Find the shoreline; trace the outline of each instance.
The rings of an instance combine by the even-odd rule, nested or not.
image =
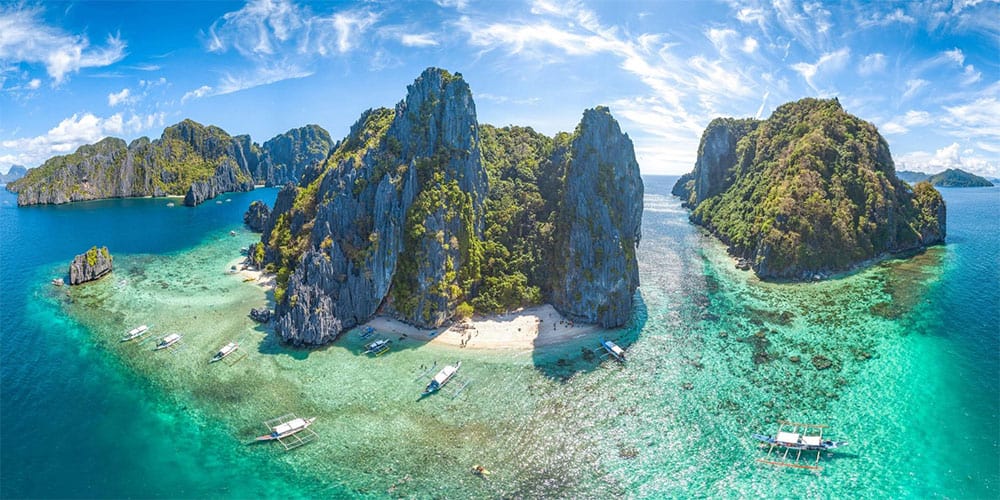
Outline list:
[[[449,325],[433,329],[422,329],[385,315],[377,315],[368,321],[345,332],[340,336],[369,327],[376,331],[373,339],[379,335],[396,335],[433,345],[482,350],[524,351],[566,343],[604,330],[597,325],[579,324],[565,318],[549,303],[523,308],[509,313],[492,315],[475,315],[469,319],[456,321]],[[245,256],[226,263],[226,273],[240,276],[245,282],[254,284],[273,291],[277,276],[247,265]]]

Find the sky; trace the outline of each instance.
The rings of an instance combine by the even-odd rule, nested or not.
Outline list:
[[[129,140],[143,136],[158,138],[163,128],[187,118],[221,127],[231,134],[249,134],[258,144],[289,129],[315,122],[340,139],[366,108],[395,105],[418,74],[430,65],[461,73],[471,86],[480,123],[525,125],[547,134],[573,130],[585,109],[606,104],[632,139],[643,174],[680,174],[693,169],[701,134],[712,119],[719,116],[766,118],[779,105],[805,97],[837,98],[847,111],[875,124],[888,141],[897,169],[933,173],[951,167],[1000,178],[1000,0],[856,1],[644,1],[475,0],[316,2],[284,0],[249,1],[21,2],[0,1],[0,173],[15,164],[31,167],[109,135]]]

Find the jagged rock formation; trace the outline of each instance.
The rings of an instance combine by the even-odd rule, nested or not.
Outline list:
[[[945,241],[945,202],[933,187],[923,182],[912,189],[897,178],[888,145],[872,124],[845,113],[837,100],[805,99],[781,106],[765,121],[722,119],[713,120],[703,135],[696,166],[690,177],[683,177],[673,189],[692,210],[691,221],[704,226],[729,245],[732,255],[743,258],[761,278],[799,279],[846,270],[886,254],[916,250]]]
[[[70,285],[76,285],[99,279],[113,270],[113,259],[106,247],[98,248],[95,246],[83,254],[77,255],[70,265]]]
[[[263,201],[258,200],[251,203],[243,218],[244,222],[252,231],[261,233],[265,230],[270,213],[270,209],[268,207]]]
[[[314,161],[316,157],[329,148],[329,135],[317,126],[294,130],[268,141],[276,150],[262,149],[246,135],[231,136],[218,127],[201,125],[189,119],[165,129],[160,138],[152,141],[144,136],[127,145],[120,139],[107,137],[95,144],[82,146],[74,153],[51,158],[38,168],[32,169],[21,179],[6,186],[8,190],[18,194],[18,205],[58,204],[76,201],[108,198],[176,195],[185,194],[185,205],[194,206],[223,192],[252,190],[256,181],[262,183],[268,178],[297,174],[303,162]],[[287,141],[279,140],[285,134],[296,139]]]
[[[298,181],[306,167],[322,161],[328,156],[334,145],[328,132],[318,125],[307,125],[278,135],[265,142],[261,148],[263,153],[259,167],[255,172],[255,178],[264,180],[267,186],[275,186]]]
[[[630,318],[634,293],[639,284],[638,270],[635,252],[640,240],[643,199],[643,187],[631,140],[623,133],[607,108],[599,107],[586,111],[574,137],[565,176],[566,186],[561,203],[554,254],[562,257],[554,260],[556,269],[551,297],[554,307],[565,316],[604,327],[620,326]]]
[[[580,265],[597,266],[587,277],[577,266],[564,266],[560,282],[573,298],[570,279],[587,279],[584,304],[570,307],[566,300],[558,302],[573,317],[617,326],[626,320],[637,281],[635,258],[642,190],[631,144],[604,107],[588,111],[575,136],[563,134],[554,141],[529,130],[486,128],[482,139],[470,88],[460,76],[430,67],[409,87],[406,98],[393,109],[367,110],[324,162],[304,170],[298,187],[286,185],[279,194],[259,243],[250,249],[251,259],[277,272],[275,326],[282,339],[296,345],[322,345],[381,311],[421,327],[437,327],[461,310],[469,312],[471,302],[488,311],[540,301],[554,274],[533,272],[570,252],[579,256]],[[593,218],[596,237],[610,242],[578,242],[572,228],[557,248],[553,235],[558,206],[573,206],[572,213]],[[533,242],[532,259],[507,260],[518,242]],[[564,188],[567,170],[580,177],[569,191]],[[527,148],[512,135],[522,134],[533,139],[535,147]],[[518,194],[530,194],[536,202],[519,206]],[[601,188],[584,186],[599,179],[611,183]],[[565,218],[568,229],[581,224],[570,215]],[[539,186],[545,184],[550,197],[541,201]],[[507,219],[511,211],[518,211],[517,222]],[[484,140],[490,146],[487,154],[480,151]],[[590,196],[606,196],[595,201],[581,199]],[[497,181],[497,190],[491,186],[491,174]]]
[[[21,178],[26,174],[27,170],[24,166],[18,165],[11,165],[7,173],[3,174],[0,174],[0,185],[5,184],[12,182]]]

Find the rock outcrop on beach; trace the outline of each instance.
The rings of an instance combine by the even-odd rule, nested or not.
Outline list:
[[[243,221],[252,231],[261,233],[265,230],[270,213],[270,210],[266,204],[261,200],[257,200],[252,202],[243,216]]]
[[[29,170],[23,178],[6,186],[8,190],[18,194],[18,205],[53,204],[108,198],[183,195],[185,205],[193,206],[224,192],[253,190],[255,183],[263,183],[270,177],[282,178],[297,174],[305,162],[313,162],[329,150],[329,136],[317,126],[305,127],[309,132],[296,129],[267,142],[276,149],[261,148],[246,135],[231,136],[218,127],[202,125],[191,120],[186,120],[165,129],[159,139],[153,140],[143,137],[126,144],[123,140],[109,137],[91,145],[80,146],[75,153],[51,158],[38,168]],[[293,139],[278,139],[287,135]]]
[[[920,183],[912,188],[897,178],[888,145],[873,125],[845,112],[837,100],[805,99],[778,107],[768,120],[714,119],[703,135],[694,172],[678,181],[674,190],[692,210],[691,221],[709,229],[724,242],[735,257],[743,258],[761,278],[798,280],[850,269],[884,255],[917,250],[943,242],[946,234],[944,199],[930,184]]]
[[[540,301],[553,274],[546,272],[531,281],[516,265],[506,266],[495,261],[511,254],[507,247],[516,233],[535,244],[532,268],[557,259],[553,252],[581,254],[581,264],[607,258],[607,268],[598,268],[587,279],[586,304],[569,311],[579,318],[616,326],[628,318],[620,309],[630,307],[635,284],[634,244],[639,240],[633,200],[641,210],[642,189],[630,142],[604,108],[589,111],[574,137],[564,133],[559,148],[552,139],[538,135],[529,154],[502,168],[499,163],[513,140],[502,146],[492,142],[507,133],[490,127],[482,139],[470,88],[460,75],[430,67],[408,88],[407,97],[393,108],[367,110],[324,162],[305,169],[298,186],[285,185],[265,226],[261,245],[251,248],[277,276],[275,326],[282,339],[295,345],[319,345],[333,340],[344,330],[366,321],[380,311],[421,327],[438,327],[461,311],[466,314],[474,308],[488,312],[507,305]],[[575,215],[595,217],[595,223],[608,226],[596,236],[613,242],[577,242],[568,237],[557,246],[552,230],[558,206],[574,206],[566,221],[573,228]],[[523,206],[509,196],[524,176],[523,193],[538,193],[540,184],[551,183],[550,199]],[[599,179],[611,182],[602,193],[618,201],[584,201],[594,190],[581,184]],[[545,223],[518,225],[505,217],[515,212],[519,219],[544,214]],[[567,168],[580,177],[569,198],[563,196]],[[595,297],[603,285],[612,305],[603,306]],[[570,159],[568,145],[577,137],[579,159]],[[627,306],[616,294],[628,289]],[[495,175],[501,192],[493,190],[491,175]],[[543,179],[536,176],[536,170],[554,174]],[[488,155],[479,149],[485,141],[489,146]],[[592,315],[582,310],[589,305],[595,307]],[[508,274],[494,273],[499,266]],[[578,252],[573,245],[587,246]]]
[[[113,270],[113,259],[106,246],[99,249],[95,246],[83,254],[77,255],[70,265],[70,285],[76,285],[99,279]]]

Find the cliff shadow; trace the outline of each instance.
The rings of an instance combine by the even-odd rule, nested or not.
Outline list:
[[[648,320],[648,309],[639,289],[633,297],[632,317],[626,325],[613,329],[604,329],[598,328],[554,345],[539,344],[537,340],[532,353],[532,358],[535,369],[550,379],[565,382],[580,373],[587,373],[602,369],[617,371],[629,368],[628,350],[638,339]],[[612,341],[626,352],[624,364],[611,357],[601,345],[601,339]]]

